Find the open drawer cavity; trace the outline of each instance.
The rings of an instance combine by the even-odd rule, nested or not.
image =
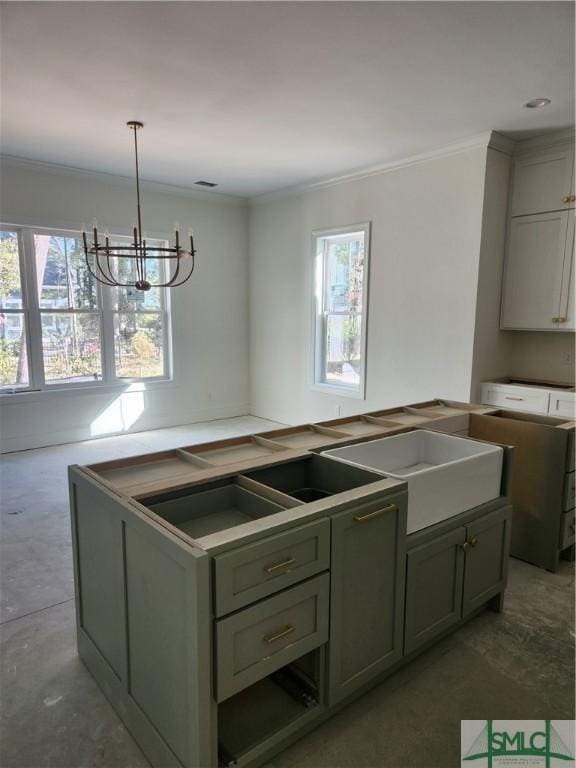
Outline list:
[[[379,477],[373,473],[356,467],[348,466],[344,467],[340,464],[322,456],[310,455],[305,458],[246,473],[246,477],[262,485],[276,490],[292,498],[304,503],[310,503],[316,501],[378,481]]]
[[[148,500],[146,505],[150,510],[194,539],[201,539],[212,534],[282,511],[286,506],[266,498],[242,486],[241,479],[233,478],[202,486],[196,490],[187,489],[183,491],[166,494]]]
[[[323,706],[322,693],[324,648],[319,648],[300,657],[246,688],[218,705],[218,761],[220,767],[242,766],[266,748],[267,742],[275,741],[302,727],[305,722],[316,718]]]

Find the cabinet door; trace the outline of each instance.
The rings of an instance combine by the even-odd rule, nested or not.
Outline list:
[[[415,650],[459,621],[461,617],[464,559],[465,528],[460,527],[428,543],[410,550],[407,557],[405,633],[404,652],[408,654]]]
[[[576,330],[575,309],[575,280],[574,276],[575,266],[575,218],[573,213],[569,213],[569,218],[563,271],[561,303],[559,312],[560,318],[559,330]]]
[[[561,295],[569,212],[565,211],[511,219],[504,279],[501,321],[501,329],[514,329],[552,330],[560,327],[557,319],[560,313]]]
[[[402,630],[406,528],[406,493],[377,504],[371,503],[334,515],[332,520],[331,597],[331,617],[329,663],[329,704],[336,703],[366,683],[400,659],[402,654]]]
[[[531,154],[517,159],[514,165],[513,190],[511,216],[521,216],[550,211],[562,210],[574,205],[574,201],[566,201],[572,194],[573,151],[568,147]]]
[[[466,551],[464,567],[463,616],[467,615],[483,605],[490,599],[504,590],[506,582],[509,548],[511,508],[507,507],[489,514],[466,527]]]

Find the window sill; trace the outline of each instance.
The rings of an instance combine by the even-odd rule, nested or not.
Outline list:
[[[355,399],[365,400],[365,390],[363,386],[359,390],[355,390],[342,386],[326,384],[314,383],[311,388],[316,391],[340,397],[341,396],[347,397]]]
[[[29,390],[0,393],[0,405],[20,405],[31,402],[40,402],[44,400],[72,397],[93,396],[112,394],[117,394],[129,391],[148,391],[156,389],[173,388],[178,387],[174,379],[153,379],[148,381],[138,380],[127,381],[123,383],[117,383],[109,385],[103,384],[95,384],[88,386],[77,386],[71,385],[39,390]]]

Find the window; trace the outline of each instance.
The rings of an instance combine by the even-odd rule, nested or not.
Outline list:
[[[4,227],[0,232],[0,391],[7,392],[73,386],[94,386],[137,380],[164,379],[168,377],[168,330],[167,293],[166,289],[154,288],[145,293],[129,289],[105,286],[94,279],[86,267],[80,233],[10,227]],[[163,262],[157,258],[150,263],[148,272],[154,279],[161,274]],[[128,260],[114,259],[122,278],[130,278]],[[112,240],[118,245],[126,238],[114,236]]]
[[[366,313],[369,242],[369,223],[314,233],[315,277],[314,385],[319,388],[364,398],[365,380]]]

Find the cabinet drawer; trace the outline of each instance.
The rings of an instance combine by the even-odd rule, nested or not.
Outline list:
[[[259,541],[218,556],[214,558],[215,578],[215,615],[221,616],[236,610],[329,568],[330,560],[330,524],[327,518]]]
[[[575,543],[575,530],[576,526],[575,517],[575,510],[573,509],[562,514],[560,536],[560,549],[562,550]]]
[[[520,387],[511,387],[504,385],[486,383],[482,385],[482,402],[485,404],[502,407],[511,410],[523,411],[547,415],[550,396],[549,391],[534,388]]]
[[[555,391],[550,392],[549,415],[551,416],[573,420],[576,418],[576,393],[559,393]]]
[[[329,574],[323,574],[223,619],[216,621],[216,701],[222,701],[328,641],[329,591]]]
[[[571,509],[575,506],[576,489],[575,484],[576,472],[570,472],[565,475],[563,498],[563,510],[567,511]]]

